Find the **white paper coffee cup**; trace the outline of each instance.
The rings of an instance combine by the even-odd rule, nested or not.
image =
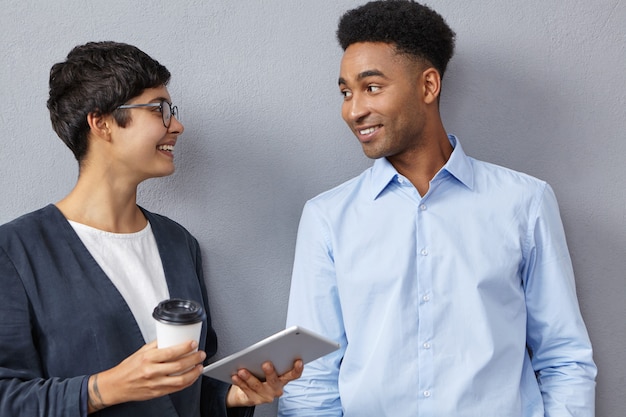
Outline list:
[[[156,323],[157,343],[159,348],[163,348],[168,347],[192,340],[199,342],[203,322],[207,316],[199,303],[190,300],[176,299],[169,299],[161,302],[156,306],[153,312],[153,317]]]

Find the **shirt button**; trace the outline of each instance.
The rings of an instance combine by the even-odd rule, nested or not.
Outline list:
[[[425,204],[421,204],[419,207],[420,210],[425,211],[427,207],[426,206]]]
[[[426,392],[425,390],[423,394],[425,398],[426,396],[427,398],[431,396],[431,392],[427,390]]]
[[[426,302],[430,301],[430,296],[428,295],[424,295],[422,298],[424,302]]]
[[[430,343],[426,342],[423,345],[423,347],[426,349],[430,349],[431,346]]]
[[[422,256],[426,256],[428,255],[428,251],[426,249],[422,249],[420,253],[421,253]]]

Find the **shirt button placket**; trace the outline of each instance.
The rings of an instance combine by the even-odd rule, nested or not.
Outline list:
[[[429,230],[428,225],[427,204],[420,202],[417,207],[417,253],[418,257],[417,264],[418,292],[421,296],[419,307],[419,318],[418,339],[421,343],[418,357],[419,369],[419,389],[421,400],[427,402],[422,405],[427,410],[432,407],[431,397],[434,372],[434,367],[433,354],[431,342],[433,335],[434,307],[431,302],[432,286],[432,259],[429,246],[429,236],[423,233],[425,230]]]

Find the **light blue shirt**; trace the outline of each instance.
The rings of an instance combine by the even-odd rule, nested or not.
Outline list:
[[[341,343],[341,350],[306,365],[303,377],[288,384],[279,403],[279,416],[346,416],[493,417],[594,416],[595,370],[591,345],[579,310],[572,267],[555,195],[546,183],[530,176],[468,157],[455,137],[449,137],[454,149],[448,162],[431,181],[429,190],[423,197],[384,157],[359,176],[307,202],[302,215],[298,234],[287,322],[309,328]]]

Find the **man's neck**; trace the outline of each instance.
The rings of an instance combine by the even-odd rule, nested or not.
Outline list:
[[[397,171],[411,182],[415,187],[422,197],[428,192],[430,183],[433,178],[446,163],[452,153],[453,147],[444,131],[438,138],[420,147],[402,154],[391,156],[387,158]]]

